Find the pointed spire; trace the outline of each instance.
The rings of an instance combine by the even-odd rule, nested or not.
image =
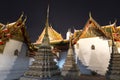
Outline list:
[[[45,26],[48,27],[49,25],[49,6],[48,4],[47,13],[47,17]]]
[[[48,35],[48,31],[49,23],[49,4],[47,10],[47,15],[45,27],[46,27],[45,34]]]
[[[49,21],[49,6],[48,4],[47,12],[47,16],[45,26],[45,33],[44,37],[42,41],[44,46],[44,44],[49,44],[50,42],[48,34]]]

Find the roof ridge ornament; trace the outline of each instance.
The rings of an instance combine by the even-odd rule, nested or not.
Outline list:
[[[92,19],[92,16],[90,11],[89,14],[89,18]]]
[[[117,20],[116,18],[113,24],[116,25],[117,21]]]
[[[18,20],[22,20],[24,13],[23,11],[22,14],[20,16]]]
[[[111,25],[116,25],[117,21],[116,19],[112,24],[110,20],[109,23]]]
[[[27,19],[27,17],[26,15],[22,23],[24,25]]]

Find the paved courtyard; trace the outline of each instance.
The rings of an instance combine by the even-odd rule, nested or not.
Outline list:
[[[81,75],[79,80],[106,80],[104,76],[95,76],[85,75]],[[64,79],[67,80],[74,80],[72,79]]]

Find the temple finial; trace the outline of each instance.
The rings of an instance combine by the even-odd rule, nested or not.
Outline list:
[[[47,15],[46,24],[45,24],[47,28],[49,25],[49,4],[47,10]]]
[[[25,16],[25,19],[24,19],[22,24],[26,24],[25,23],[27,19],[27,16]]]
[[[49,23],[49,4],[47,10],[47,15],[45,27],[46,27],[45,32],[46,35],[48,35],[48,31]]]
[[[117,21],[117,20],[116,18],[113,24],[116,25]]]
[[[47,13],[47,18],[49,18],[49,6],[48,4]]]
[[[22,20],[24,13],[23,11],[19,19],[17,20]]]
[[[47,12],[47,16],[45,26],[45,33],[44,37],[42,41],[44,44],[49,44],[50,41],[49,40],[48,32],[49,22],[49,6],[48,4]]]
[[[89,12],[89,18],[92,19],[91,12]]]

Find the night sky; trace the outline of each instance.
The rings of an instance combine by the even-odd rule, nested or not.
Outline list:
[[[46,18],[46,12],[48,4],[49,2],[50,8],[50,15],[49,22],[53,27],[53,28],[64,36],[65,39],[65,34],[69,28],[73,29],[73,28],[77,29],[81,29],[89,18],[89,12],[93,13],[92,14],[92,17],[101,25],[108,25],[110,21],[113,22],[117,19],[117,25],[120,25],[120,4],[119,0],[0,0],[0,22],[5,24],[8,23],[16,21],[22,13],[23,11],[26,17],[27,15],[27,20],[26,24],[28,32],[30,36],[32,42],[35,42],[38,38],[38,37],[41,33],[44,27],[45,22]]]

